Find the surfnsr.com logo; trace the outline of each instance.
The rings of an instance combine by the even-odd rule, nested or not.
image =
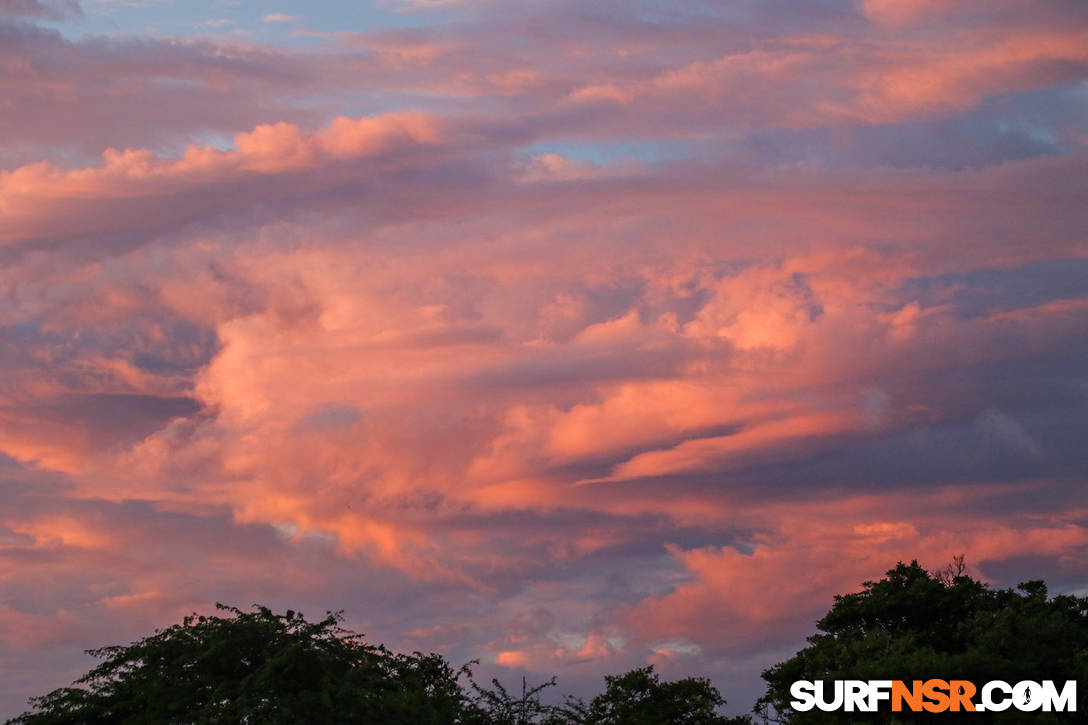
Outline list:
[[[1051,680],[1018,682],[1014,684],[998,680],[989,681],[979,687],[971,681],[930,679],[907,682],[900,680],[865,680],[797,681],[792,683],[790,708],[799,712],[806,712],[815,708],[823,711],[872,712],[883,710],[894,712],[995,712],[1013,709],[1026,712],[1076,712],[1076,681],[1066,681],[1060,686]]]

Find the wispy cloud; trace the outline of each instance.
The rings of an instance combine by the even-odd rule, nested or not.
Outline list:
[[[3,707],[15,713],[25,696],[67,682],[82,648],[131,638],[215,600],[345,608],[352,625],[389,644],[572,678],[652,662],[667,671],[720,677],[733,704],[753,700],[760,667],[798,643],[834,595],[906,557],[937,567],[961,552],[991,581],[1046,577],[1059,588],[1085,587],[1088,567],[1083,448],[1088,272],[1084,242],[1086,129],[1078,87],[1088,76],[1081,3],[815,3],[804,12],[751,3],[723,15],[706,6],[546,1],[510,8],[493,2],[418,11],[413,26],[331,34],[305,49],[210,39],[85,37],[77,42],[33,23],[37,10],[0,23],[12,60],[0,74],[0,118],[8,142],[0,151],[0,488],[0,546],[11,594],[0,605],[0,637],[12,644]]]

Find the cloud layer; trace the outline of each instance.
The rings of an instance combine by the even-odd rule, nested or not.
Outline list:
[[[1088,394],[1088,277],[1085,91],[1088,74],[1088,16],[1079,2],[832,2],[785,10],[755,2],[713,11],[702,4],[530,2],[411,7],[409,25],[320,36],[304,47],[213,37],[79,36],[80,7],[40,2],[0,3],[0,297],[1,664],[5,713],[86,668],[80,649],[133,638],[215,601],[345,609],[350,624],[395,647],[435,650],[502,672],[558,673],[578,687],[604,673],[652,661],[669,675],[708,674],[739,709],[758,695],[758,670],[796,648],[832,598],[908,557],[935,568],[962,552],[977,574],[1002,585],[1040,576],[1067,591],[1088,585],[1085,398]]]

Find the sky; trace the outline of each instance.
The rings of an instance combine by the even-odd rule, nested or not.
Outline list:
[[[652,663],[666,677],[709,676],[737,712],[761,694],[759,671],[797,651],[837,594],[856,590],[903,559],[936,569],[962,553],[972,574],[1000,587],[1043,577],[1055,592],[1088,592],[1088,3],[1072,0],[730,0],[391,0],[296,3],[243,0],[0,0],[0,716],[20,713],[28,697],[68,683],[92,665],[83,649],[131,641],[218,602],[300,609],[310,617],[342,609],[348,626],[399,651],[435,651],[511,682],[559,675],[561,691],[599,691],[602,675]]]

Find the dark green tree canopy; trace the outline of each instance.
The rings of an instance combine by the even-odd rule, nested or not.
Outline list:
[[[35,710],[11,721],[28,725],[55,723],[248,723],[414,722],[447,725],[459,718],[465,702],[453,669],[439,655],[402,655],[364,643],[361,636],[341,628],[339,615],[330,613],[320,621],[310,622],[291,610],[280,616],[261,606],[250,612],[217,605],[231,616],[194,616],[131,645],[106,647],[88,652],[103,661],[71,686],[31,700]]]
[[[621,676],[606,676],[606,690],[591,701],[586,722],[596,725],[656,725],[661,722],[676,725],[726,725],[750,722],[748,718],[728,718],[716,713],[725,702],[708,680],[701,678],[688,678],[673,682],[662,682],[651,666],[633,670]]]
[[[961,558],[941,573],[929,573],[915,562],[898,565],[877,582],[865,582],[861,592],[837,596],[831,609],[817,624],[819,632],[808,638],[809,645],[792,657],[763,672],[768,688],[756,708],[773,721],[795,723],[888,722],[889,713],[861,714],[857,713],[791,712],[789,688],[796,680],[874,679],[964,679],[980,683],[992,680],[1077,680],[1080,692],[1088,681],[1088,598],[1065,595],[1050,597],[1043,581],[1024,582],[1015,589],[993,589],[965,574]],[[1026,717],[1032,723],[1084,721],[1083,714],[1020,713],[1015,710],[985,715],[986,722],[1024,722]],[[935,717],[944,723],[959,718],[981,723],[978,713],[944,714]],[[903,714],[896,722],[928,721],[924,715]]]
[[[88,651],[103,661],[74,684],[31,700],[32,710],[10,721],[13,725],[225,723],[339,723],[450,725],[725,725],[748,722],[748,718],[727,719],[715,712],[725,701],[709,681],[697,677],[663,683],[650,667],[606,679],[606,691],[588,703],[569,697],[559,704],[542,703],[540,693],[555,684],[554,679],[533,688],[524,683],[520,695],[513,695],[497,680],[486,688],[473,681],[468,666],[456,669],[438,654],[400,654],[364,642],[362,636],[341,627],[341,615],[331,612],[315,623],[290,610],[281,616],[262,606],[248,612],[218,604],[225,616],[193,616],[128,646],[113,646]]]
[[[486,688],[473,680],[468,666],[457,669],[437,654],[401,654],[364,642],[361,636],[341,627],[340,615],[332,613],[314,623],[291,611],[281,615],[261,606],[250,612],[219,605],[224,616],[192,616],[135,643],[89,651],[102,662],[72,685],[31,700],[32,710],[9,722],[27,725],[51,723],[412,723],[452,725],[738,725],[752,721],[746,716],[729,718],[719,714],[724,701],[716,687],[702,677],[663,682],[650,666],[605,679],[605,690],[588,702],[570,697],[551,705],[542,698],[556,680],[531,687],[523,680],[520,693],[512,693],[495,679]],[[1025,723],[1025,715],[1014,710],[980,716],[976,713],[915,714],[790,712],[790,686],[797,680],[877,679],[888,680],[962,679],[980,683],[992,680],[1078,680],[1081,693],[1088,682],[1088,598],[1066,595],[1050,597],[1042,581],[1025,582],[1014,589],[994,589],[966,575],[960,565],[932,574],[915,563],[898,565],[878,581],[865,582],[860,592],[838,596],[802,651],[762,673],[768,687],[756,711],[770,722],[810,723],[955,721]],[[1082,713],[1030,713],[1030,723],[1087,721]]]

